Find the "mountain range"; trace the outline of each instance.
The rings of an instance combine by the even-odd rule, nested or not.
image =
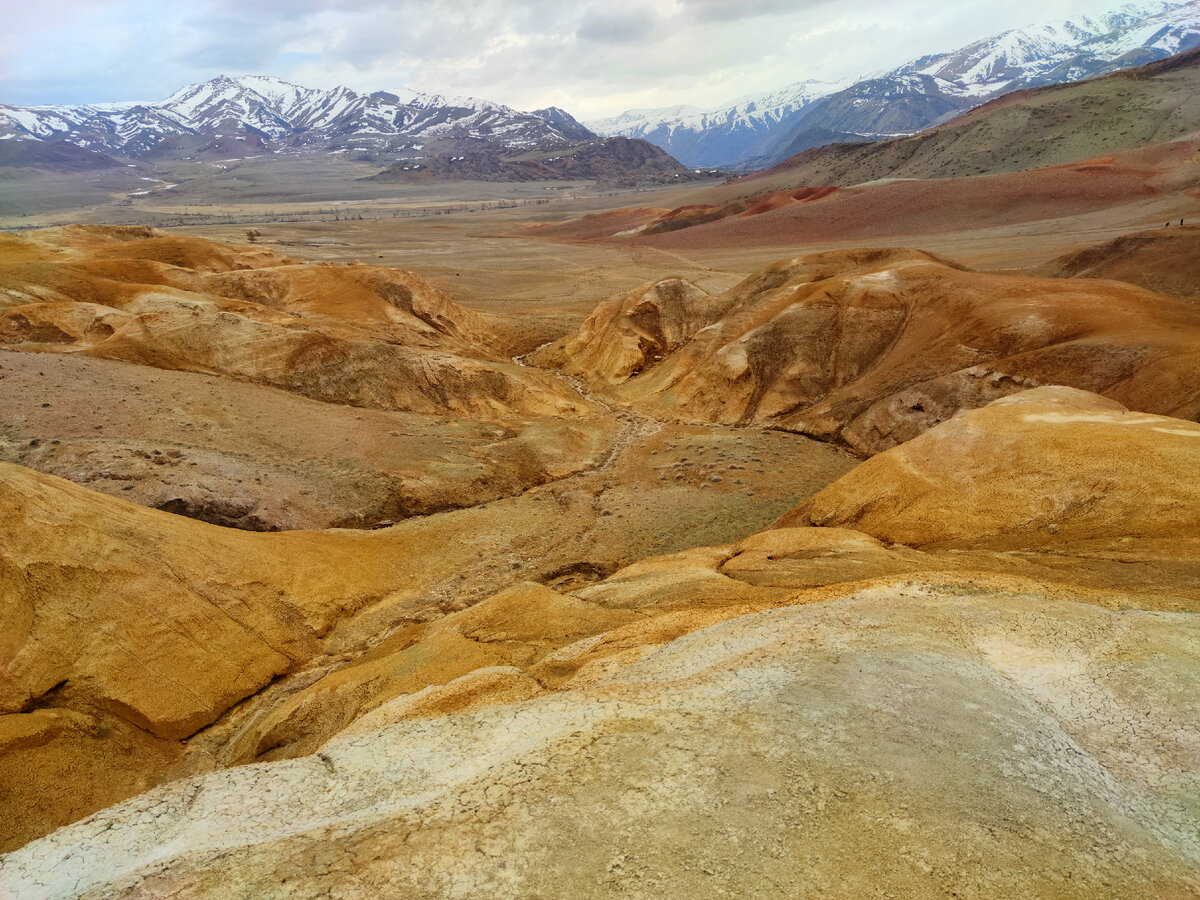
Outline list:
[[[21,107],[0,104],[0,165],[39,165],[60,169],[114,165],[112,157],[138,160],[322,152],[393,166],[398,177],[435,168],[457,178],[471,175],[461,164],[464,159],[484,160],[487,178],[500,179],[508,169],[493,159],[531,153],[547,154],[610,136],[648,141],[684,165],[655,160],[654,180],[690,177],[686,168],[764,169],[808,149],[836,143],[882,140],[911,134],[942,123],[999,96],[1019,89],[1075,81],[1154,61],[1200,45],[1200,0],[1141,0],[1105,14],[1010,30],[948,52],[921,57],[889,71],[852,81],[807,80],[709,112],[693,107],[630,111],[584,125],[559,107],[522,111],[490,100],[402,90],[360,93],[345,87],[315,90],[264,75],[221,76],[182,88],[160,102]],[[630,158],[647,156],[624,148],[621,153]],[[603,154],[615,148],[601,143]]]
[[[0,105],[0,140],[67,142],[90,151],[130,158],[165,158],[214,153],[225,155],[246,150],[285,152],[321,151],[348,154],[363,160],[410,158],[484,148],[517,151],[570,146],[598,137],[563,110],[552,107],[527,113],[486,100],[409,91],[358,93],[342,86],[327,90],[302,87],[268,75],[222,76],[181,88],[161,102],[60,106],[20,107]]]
[[[642,138],[658,145],[686,165],[743,169],[764,168],[805,150],[831,143],[897,137],[937,125],[993,98],[1015,90],[1083,79],[1161,59],[1200,45],[1200,0],[1181,3],[1156,0],[1127,4],[1105,14],[1010,30],[951,51],[922,57],[891,70],[846,84],[807,80],[764,95],[748,97],[729,106],[708,111],[690,107],[628,111],[618,116],[586,123],[599,134]]]

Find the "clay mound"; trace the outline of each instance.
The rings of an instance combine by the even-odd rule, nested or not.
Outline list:
[[[395,708],[381,714],[390,720],[453,713],[543,693],[543,684],[523,672],[555,650],[642,617],[631,611],[610,609],[529,582],[503,591],[462,612],[451,614],[433,623],[402,628],[360,659],[331,673],[254,720],[224,752],[231,763],[291,758],[312,753],[353,723],[355,731],[367,730],[380,719],[369,714],[399,697],[425,692],[419,714],[407,705],[401,715]],[[515,683],[524,685],[521,697],[510,697],[511,678],[489,686],[475,685],[470,705],[454,690],[452,702],[446,703],[437,688],[474,673],[486,673],[499,666],[518,676]]]
[[[368,327],[376,337],[399,343],[451,347],[487,356],[494,338],[483,317],[454,302],[448,295],[409,272],[378,267],[293,264],[285,259],[259,268],[240,267],[229,271],[202,271],[150,259],[89,260],[9,273],[10,284],[20,278],[38,285],[39,297],[50,299],[49,287],[59,299],[83,300],[121,307],[134,302],[152,285],[233,301],[243,301],[309,320],[326,320]]]
[[[957,412],[1027,388],[1045,384],[1064,384],[1104,394],[1134,409],[1194,419],[1200,412],[1200,311],[1186,302],[1111,282],[1035,278],[970,272],[917,250],[838,251],[779,263],[734,287],[720,299],[730,310],[714,325],[699,331],[683,347],[615,390],[617,395],[657,414],[731,424],[758,423],[843,442],[861,453],[873,453],[901,443]],[[575,358],[598,365],[597,381],[608,377],[603,351],[579,350]],[[568,340],[586,345],[584,332]]]
[[[1103,397],[1064,387],[1044,387],[997,400],[983,408],[965,412],[906,443],[865,462],[782,520],[784,524],[852,528],[883,540],[917,546],[938,545],[1024,547],[1108,537],[1194,538],[1200,535],[1200,483],[1187,475],[1200,467],[1200,424],[1135,412]]]
[[[18,466],[0,463],[0,518],[5,524],[0,557],[0,735],[0,777],[3,781],[0,845],[10,847],[146,787],[180,762],[182,749],[178,742],[320,649],[320,640],[341,617],[386,597],[397,588],[393,557],[367,536],[295,532],[282,535],[258,535],[217,527],[130,504]]]
[[[76,227],[33,236],[0,263],[0,282],[8,301],[0,309],[0,341],[16,349],[79,353],[162,368],[221,375],[283,388],[321,401],[382,409],[483,417],[502,415],[575,415],[591,409],[584,399],[560,380],[514,365],[490,348],[497,340],[482,319],[412,274],[371,267],[292,265],[267,252],[237,250],[202,240]],[[38,248],[61,251],[61,260],[47,260]]]
[[[322,328],[301,329],[259,314],[253,318],[222,311],[210,314],[155,310],[148,315],[131,317],[109,337],[80,351],[90,355],[179,370],[219,374],[278,387],[321,401],[386,410],[402,410],[426,414],[450,413],[470,417],[577,415],[590,411],[591,406],[563,382],[510,363],[499,363],[432,349],[408,347],[328,333]]]
[[[265,266],[281,265],[294,261],[268,248],[252,246],[236,247],[199,238],[169,233],[146,226],[95,226],[72,225],[43,229],[28,236],[32,241],[54,248],[103,260],[145,260],[198,271],[221,272]]]
[[[226,526],[254,530],[374,526],[508,496],[600,464],[611,448],[613,423],[599,420],[460,420],[323,403],[272,387],[73,354],[7,353],[0,357],[0,461],[19,463],[129,501]]]
[[[724,202],[691,204],[672,209],[636,208],[589,214],[560,223],[542,224],[523,233],[531,236],[567,240],[599,240],[633,238],[649,238],[728,219],[753,217],[821,200],[838,192],[838,188],[831,186],[809,187],[741,196]]]
[[[879,615],[909,631],[887,631],[864,655],[895,677],[895,658],[880,649],[912,642],[928,651],[931,633],[949,633],[944,689],[960,691],[963,655],[985,645],[999,664],[1048,643],[1044,633],[1024,633],[1031,601],[1047,612],[1034,621],[1075,634],[1086,642],[1067,654],[1074,669],[1104,657],[1109,644],[1086,643],[1116,627],[1124,652],[1145,646],[1166,672],[1189,672],[1187,660],[1163,652],[1179,631],[1153,631],[1159,619],[1147,614],[1065,612],[1065,599],[1111,606],[1194,610],[1200,597],[1194,559],[1200,538],[1132,538],[1122,519],[1062,537],[1047,554],[926,553],[839,528],[781,528],[730,545],[699,548],[630,564],[602,582],[570,592],[523,583],[448,617],[413,616],[368,652],[354,659],[349,634],[377,633],[429,585],[470,564],[463,554],[482,551],[485,535],[499,531],[504,569],[514,548],[528,548],[535,534],[562,545],[566,521],[543,509],[527,519],[486,518],[491,512],[454,513],[371,535],[348,533],[239,534],[128,505],[17,467],[0,466],[0,516],[11,534],[0,544],[0,590],[15,599],[0,614],[6,716],[0,716],[1,837],[6,847],[161,781],[210,766],[319,753],[302,764],[303,781],[290,801],[311,804],[324,796],[327,783],[309,779],[313,759],[318,769],[341,777],[353,770],[321,743],[346,729],[344,745],[375,746],[377,740],[409,761],[432,759],[393,728],[437,736],[438,758],[480,773],[483,793],[509,782],[496,743],[483,737],[467,744],[482,754],[477,767],[448,736],[491,714],[492,706],[509,734],[536,734],[539,720],[513,720],[549,692],[568,691],[562,711],[599,690],[595,701],[621,710],[618,733],[629,733],[629,706],[659,695],[655,681],[628,667],[652,663],[657,652],[684,653],[686,660],[662,688],[664,709],[699,672],[752,671],[759,664],[776,673],[813,658],[812,647],[840,647],[878,632]],[[1127,704],[1074,710],[1042,725],[1049,738],[1026,738],[1024,748],[1037,772],[1062,746],[1060,726],[1098,754],[1115,747],[1134,761],[1129,789],[1148,816],[1173,807],[1161,782],[1163,768],[1177,764],[1157,755],[1164,728],[1176,728],[1171,698],[1193,695],[1169,685],[1155,708],[1161,717],[1130,733]],[[813,636],[813,619],[786,632],[788,652],[779,657],[758,633],[736,630],[716,642],[735,657],[687,657],[703,629],[782,605],[828,603],[853,595],[872,601],[861,611],[831,611],[835,630]],[[1195,425],[1159,418],[1145,431],[1143,457],[1173,450]],[[871,731],[892,753],[895,737],[912,734],[913,753],[928,750],[928,722],[889,719],[894,731]],[[0,861],[0,878],[20,878],[29,857],[61,870],[43,854],[70,831]],[[1089,417],[1105,405],[1095,398],[1055,395],[1042,404],[1059,412]],[[324,660],[246,701],[201,733],[224,709],[324,649]],[[1193,486],[1155,482],[1163,508],[1195,508]],[[412,793],[371,773],[354,782],[372,795],[403,799]],[[699,755],[683,764],[679,775],[688,784],[704,783],[696,766],[722,748],[686,742]],[[238,814],[245,815],[248,788],[235,772],[212,776],[202,793],[219,797],[227,778],[239,784]],[[1073,470],[1051,467],[1044,490],[1073,497]],[[972,681],[968,696],[986,722],[1006,716]],[[96,885],[124,870],[75,851]],[[1011,796],[1011,743],[995,745],[1005,761],[992,789]],[[862,707],[862,697],[841,694],[846,681],[839,665],[825,673],[838,702]],[[798,702],[765,713],[809,735],[819,723],[790,720]],[[721,721],[745,721],[741,705],[699,722],[697,734]],[[879,833],[875,812],[866,821],[829,819],[837,827]],[[736,791],[762,764],[727,768]],[[676,733],[675,721],[641,718],[650,734]],[[305,816],[293,813],[280,840],[300,839]],[[805,770],[831,792],[842,776],[824,769]],[[191,878],[186,860],[171,859],[164,878]],[[868,755],[838,751],[835,757],[874,771]],[[1051,805],[1074,816],[1080,795],[1061,796]],[[993,821],[973,804],[962,808],[963,822]],[[1087,826],[1087,847],[1109,827],[1103,817]],[[580,758],[607,760],[607,738]],[[993,493],[1015,476],[999,470],[989,481]],[[979,631],[978,616],[1012,610]],[[452,826],[478,838],[476,818]],[[228,833],[202,810],[192,820]],[[111,834],[125,841],[128,808]],[[462,797],[462,781],[446,788],[446,802]],[[1013,695],[1013,708],[1034,709],[1026,694]],[[927,808],[944,819],[948,807],[941,798]],[[1068,542],[1078,536],[1101,542],[1078,549]],[[977,785],[957,782],[952,789],[973,796]],[[221,846],[257,847],[259,836]],[[774,827],[776,809],[752,827]],[[1111,731],[1087,731],[1099,722],[1117,722]],[[21,880],[0,883],[23,896]],[[359,841],[355,824],[343,836],[346,842]],[[1173,629],[1184,626],[1179,615],[1163,620]],[[251,879],[257,865],[237,857]],[[516,865],[524,850],[514,848],[507,865]],[[639,843],[659,848],[653,831]],[[996,673],[981,673],[982,683],[996,684]],[[1034,423],[1037,429],[1057,428],[1056,421]],[[310,866],[288,877],[312,877]]]
[[[220,712],[312,652],[338,617],[388,593],[391,575],[373,568],[369,538],[347,535],[334,540],[320,533],[297,532],[266,536],[220,528],[129,504],[19,466],[0,464],[0,507],[6,527],[0,554],[0,575],[7,600],[0,656],[5,662],[0,704],[2,712],[22,711],[51,691],[112,712],[161,738],[180,738],[211,722]]]
[[[567,240],[603,240],[622,233],[640,229],[657,217],[671,211],[663,208],[627,208],[596,213],[559,222],[537,224],[517,233],[525,236]]]
[[[695,205],[678,208],[664,214],[632,234],[649,237],[733,217],[748,218],[801,204],[822,200],[839,191],[834,185],[766,193],[738,199],[718,205]]]
[[[368,266],[346,267],[295,265],[207,276],[190,289],[245,300],[305,317],[326,316],[370,325],[401,326],[415,338],[418,334],[456,339],[481,354],[487,354],[493,337],[481,316],[461,306],[437,288],[409,272]]]
[[[729,305],[711,296],[690,282],[675,277],[643,285],[621,296],[602,302],[576,333],[540,349],[528,357],[529,363],[557,368],[565,373],[612,384],[620,383],[657,364],[668,354],[679,348],[698,331],[716,321]]]
[[[1200,298],[1200,225],[1178,226],[1176,219],[1167,227],[1131,234],[1062,256],[1047,263],[1035,271],[1038,275],[1063,278],[1077,277],[1113,279],[1134,284],[1166,294],[1195,300]]]

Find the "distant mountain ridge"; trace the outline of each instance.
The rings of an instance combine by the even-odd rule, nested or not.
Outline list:
[[[520,182],[573,180],[593,181],[604,187],[626,188],[649,184],[677,184],[704,178],[703,174],[684,167],[660,148],[646,141],[617,136],[590,140],[569,148],[506,156],[496,151],[476,152],[395,163],[367,180],[387,182],[425,183],[431,181],[487,181]]]
[[[286,151],[318,150],[353,153],[365,159],[411,155],[423,150],[438,153],[481,147],[512,151],[567,146],[598,137],[558,107],[526,113],[488,100],[404,91],[362,94],[341,86],[330,90],[306,88],[266,75],[223,76],[183,87],[161,102],[27,107],[0,105],[0,140],[67,142],[89,150],[131,158],[230,151],[239,144],[263,150]]]
[[[1128,4],[1105,14],[1010,30],[945,53],[924,56],[883,74],[844,84],[805,81],[710,112],[688,107],[629,111],[618,116],[586,123],[596,132],[643,138],[659,146],[688,166],[714,166],[745,169],[767,167],[802,151],[833,142],[879,139],[913,133],[940,123],[986,101],[1014,90],[1079,80],[1162,59],[1200,45],[1200,0],[1182,3],[1154,0]]]

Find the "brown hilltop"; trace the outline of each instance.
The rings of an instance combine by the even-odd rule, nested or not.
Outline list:
[[[620,383],[613,394],[658,414],[700,421],[765,424],[842,442],[865,454],[895,446],[959,411],[1038,384],[1063,384],[1101,393],[1136,409],[1192,419],[1200,414],[1196,372],[1200,362],[1200,312],[1190,303],[1114,282],[1050,279],[972,272],[917,250],[837,251],[778,263],[729,290],[719,301],[691,302],[697,327],[689,341],[654,364],[661,352],[655,349],[637,375],[626,355],[611,350],[643,340],[614,300],[602,307],[583,329],[561,345],[573,348],[569,363],[557,351],[546,360],[579,371],[585,362],[594,383]],[[651,293],[635,301],[653,307]]]
[[[1040,266],[1035,274],[1064,278],[1105,278],[1136,284],[1162,293],[1195,300],[1200,298],[1200,225],[1178,225],[1178,219],[1163,227],[1126,235],[1063,255]]]

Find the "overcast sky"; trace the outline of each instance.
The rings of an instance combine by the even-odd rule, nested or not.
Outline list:
[[[483,97],[525,109],[557,104],[583,119],[612,114],[631,108],[691,104],[707,108],[807,78],[833,80],[888,68],[926,53],[949,49],[1010,27],[1112,9],[1118,0],[785,0],[375,0],[0,0],[0,102],[24,105],[161,99],[182,85],[222,74],[269,74],[312,87],[343,85],[366,91],[402,87]]]

